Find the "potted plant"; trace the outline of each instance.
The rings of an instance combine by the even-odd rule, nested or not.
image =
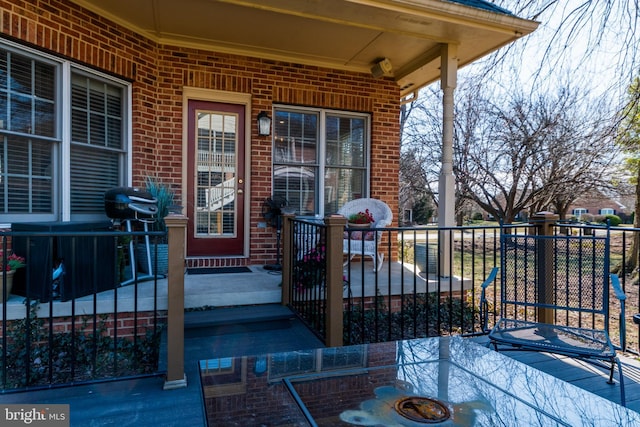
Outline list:
[[[292,281],[294,289],[301,292],[308,289],[312,289],[316,286],[320,285],[324,285],[326,278],[326,249],[325,245],[321,244],[313,248],[303,255],[293,266],[293,270]],[[343,289],[346,289],[348,282],[343,273]]]
[[[25,258],[14,254],[10,254],[6,259],[6,266],[0,278],[0,303],[4,291],[3,286],[4,288],[5,279],[6,277],[7,290],[6,294],[8,299],[8,297],[12,290],[13,282],[13,277],[17,269],[25,266]],[[0,251],[0,257],[2,254]]]
[[[139,243],[136,252],[136,258],[139,268],[143,273],[159,275],[166,275],[168,271],[168,243],[166,236],[156,239],[150,238],[149,256],[147,256],[147,250],[146,243]],[[164,219],[169,213],[171,208],[174,204],[175,193],[170,186],[164,183],[156,177],[148,176],[144,180],[145,186],[145,190],[156,200],[158,211],[156,220],[149,224],[149,231],[160,231],[166,233],[166,224]],[[157,252],[157,271],[150,271],[156,259],[156,250]]]
[[[349,215],[347,219],[349,224],[348,225],[349,227],[364,228],[370,228],[371,224],[375,222],[374,218],[369,209],[364,210],[366,211],[361,211],[357,213]]]
[[[317,246],[306,253],[294,264],[293,273],[293,284],[295,289],[299,291],[306,289],[310,289],[317,285],[323,284],[326,276],[326,265],[325,260],[326,250],[324,245]]]

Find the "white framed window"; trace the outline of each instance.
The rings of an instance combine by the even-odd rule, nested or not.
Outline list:
[[[366,346],[347,346],[344,347],[304,350],[294,352],[282,353],[275,353],[269,356],[268,364],[269,376],[269,382],[290,376],[308,373],[327,372],[349,368],[362,368],[366,366]]]
[[[273,133],[273,196],[281,196],[287,199],[290,207],[295,208],[297,215],[310,216],[322,216],[334,213],[347,202],[354,199],[368,196],[370,131],[370,116],[366,114],[320,109],[278,106],[274,108]]]
[[[130,88],[129,84],[85,68],[79,65],[0,39],[0,222],[79,220],[104,218],[104,192],[108,189],[126,184],[128,175],[129,129],[128,125]]]
[[[600,210],[600,215],[614,215],[615,213],[614,209],[608,208],[603,208],[601,209]]]
[[[577,208],[573,209],[573,215],[578,219],[580,219],[581,216],[589,212],[588,211],[588,210],[584,208]]]

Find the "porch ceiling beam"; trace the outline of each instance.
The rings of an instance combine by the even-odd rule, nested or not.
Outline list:
[[[442,44],[438,44],[410,62],[405,64],[394,73],[394,77],[403,92],[408,90],[413,91],[419,89],[414,87],[412,76],[416,74],[426,73],[430,74],[437,73],[437,71],[440,67],[441,60]]]

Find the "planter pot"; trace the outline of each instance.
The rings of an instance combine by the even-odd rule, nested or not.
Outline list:
[[[356,223],[352,223],[348,222],[347,225],[348,228],[352,228],[365,229],[371,228],[371,223],[361,224]]]
[[[8,299],[11,293],[13,285],[13,280],[15,272],[15,270],[11,270],[11,271],[4,272],[2,276],[0,278],[0,303],[2,303],[2,296],[4,291],[3,286],[4,288],[4,281],[6,275],[7,293],[6,291],[7,299]]]
[[[416,265],[421,272],[431,274],[437,274],[438,266],[438,251],[437,244],[416,243],[414,249],[415,253],[414,253]]]
[[[153,270],[156,257],[156,249],[157,251],[157,271],[151,272],[149,269],[147,259],[146,244],[136,244],[136,262],[140,272],[144,274],[162,275],[166,276],[168,272],[168,244],[150,244],[149,249],[151,264]]]

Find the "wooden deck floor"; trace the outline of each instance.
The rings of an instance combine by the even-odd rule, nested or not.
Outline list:
[[[591,364],[564,356],[546,353],[526,351],[503,351],[502,353],[539,370],[616,403],[620,404],[620,391],[617,370],[615,375],[616,385],[607,384],[609,372]],[[626,407],[640,413],[640,361],[628,356],[621,356],[621,361],[623,369],[626,400]],[[485,346],[488,342],[488,337],[471,338]]]

